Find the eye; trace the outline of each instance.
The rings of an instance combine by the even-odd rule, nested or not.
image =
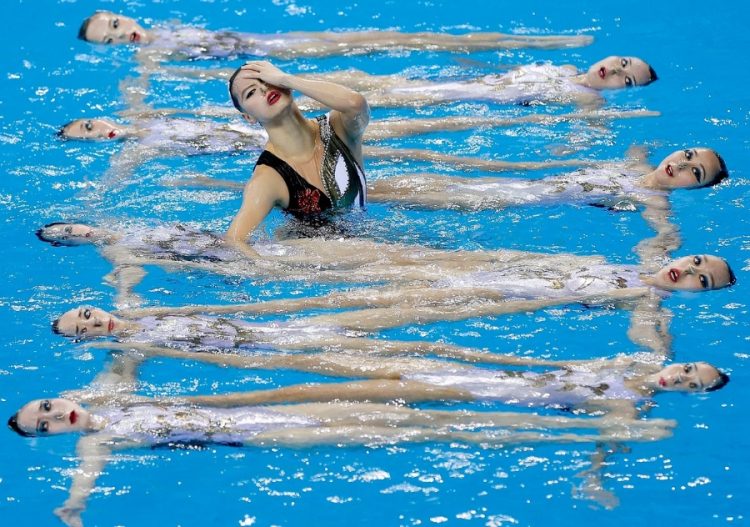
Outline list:
[[[112,22],[112,26],[115,30],[116,29],[119,27],[119,19],[115,18]]]
[[[49,425],[48,421],[41,421],[37,429],[39,433],[47,433],[49,429]]]
[[[113,40],[111,37],[109,37],[105,39],[103,43],[108,44],[112,44]]]
[[[68,226],[64,228],[63,231],[65,234],[71,234],[72,232],[72,227],[70,226]]]
[[[90,309],[85,309],[83,313],[85,319],[89,319],[91,315],[91,313]]]
[[[46,412],[52,411],[51,410],[51,402],[48,400],[44,400],[41,405],[42,409]]]
[[[251,89],[248,93],[246,97],[246,99],[250,98],[255,92],[256,91],[255,89]]]
[[[84,128],[88,131],[92,131],[93,129],[93,125],[91,121],[86,121],[84,125]]]
[[[701,182],[701,178],[702,174],[699,168],[695,167],[693,167],[692,170],[692,172],[694,176],[699,183]]]
[[[626,77],[624,80],[624,83],[627,88],[628,86],[628,88],[633,86],[633,81],[630,77]]]
[[[621,61],[621,65],[623,68],[627,66],[628,62],[629,61],[625,58],[622,58]]]
[[[692,370],[692,365],[690,364],[685,364],[683,368],[684,372],[686,373],[690,373]]]
[[[686,160],[691,160],[693,156],[693,152],[690,150],[685,150],[684,152]]]
[[[693,261],[696,266],[700,266],[702,263],[702,257],[697,255],[693,257]]]
[[[707,277],[704,275],[700,275],[699,277],[699,281],[700,283],[702,288],[706,289],[709,287],[709,283]]]
[[[80,329],[79,335],[83,336],[84,335],[87,333],[87,327],[86,329],[85,327]]]

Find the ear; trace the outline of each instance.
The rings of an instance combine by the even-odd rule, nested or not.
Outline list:
[[[257,120],[249,115],[243,112],[241,114],[244,120],[245,120],[250,124],[256,124],[257,122]]]

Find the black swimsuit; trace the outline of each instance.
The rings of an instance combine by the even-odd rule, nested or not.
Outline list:
[[[321,167],[321,179],[325,192],[312,185],[287,163],[270,152],[264,149],[255,165],[266,165],[276,170],[286,183],[290,197],[289,204],[284,210],[299,219],[309,219],[327,211],[355,206],[364,207],[366,203],[366,182],[364,172],[345,143],[338,137],[332,128],[328,116],[324,115],[317,118],[324,151]]]

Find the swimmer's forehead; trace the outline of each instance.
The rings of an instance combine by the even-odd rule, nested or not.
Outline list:
[[[86,39],[92,41],[102,41],[109,28],[112,18],[119,16],[111,12],[106,11],[104,12],[98,12],[91,16],[86,31]]]

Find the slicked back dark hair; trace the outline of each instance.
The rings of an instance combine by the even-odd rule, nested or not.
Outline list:
[[[708,392],[716,391],[722,388],[729,382],[730,378],[726,373],[717,370],[719,374],[718,379],[710,386],[703,391]]]
[[[78,39],[89,42],[86,36],[87,30],[94,16],[100,13],[105,11],[96,11],[95,13],[84,20],[81,25],[78,32]]]
[[[70,139],[65,133],[66,128],[70,126],[74,123],[81,119],[77,119],[68,122],[61,126],[59,130],[55,133],[56,136],[61,139],[66,140]]]
[[[723,259],[724,262],[727,268],[728,273],[729,275],[729,279],[728,284],[725,286],[728,287],[735,285],[737,281],[736,275],[729,264],[727,260]]]
[[[44,233],[46,229],[58,225],[67,225],[67,222],[54,222],[45,225],[41,228],[34,232],[39,240],[50,244],[55,247],[64,246],[71,246],[76,245],[71,243],[66,243],[64,239],[63,240],[48,238]]]
[[[246,113],[242,108],[239,100],[234,94],[232,89],[235,80],[239,73],[241,72],[242,68],[240,67],[233,73],[228,82],[229,92],[232,102],[236,109],[242,113]]]
[[[708,183],[703,187],[709,187],[714,186],[720,183],[729,177],[729,173],[726,164],[724,160],[714,149],[709,150],[715,155],[718,161],[720,166],[720,170],[714,178]]]
[[[14,413],[8,420],[7,423],[9,428],[15,432],[23,437],[36,437],[36,434],[32,433],[26,431],[21,429],[18,425],[17,420],[18,413]]]

